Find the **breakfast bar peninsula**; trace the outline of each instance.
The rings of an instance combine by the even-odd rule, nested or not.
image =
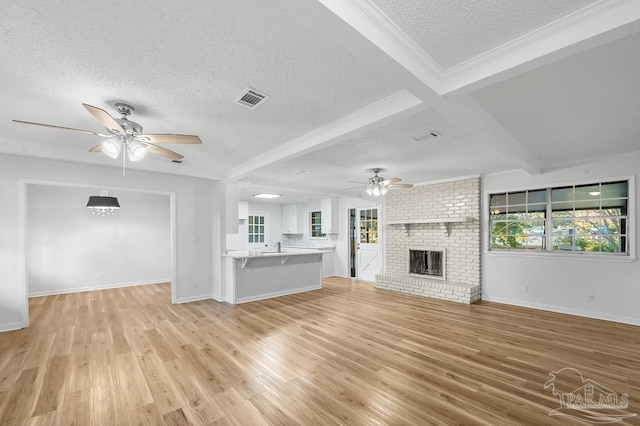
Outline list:
[[[223,286],[223,300],[229,303],[236,304],[314,290],[322,288],[322,261],[323,251],[312,249],[288,249],[281,252],[254,252],[232,251],[225,254],[225,282]]]

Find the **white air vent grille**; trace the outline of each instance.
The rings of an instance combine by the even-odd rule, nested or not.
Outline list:
[[[248,87],[236,97],[235,102],[248,108],[254,109],[261,105],[264,101],[268,99],[270,96],[257,90],[250,87]]]
[[[440,136],[441,136],[441,133],[435,130],[433,130],[431,131],[425,135],[414,138],[412,139],[415,141],[419,142],[433,138]]]

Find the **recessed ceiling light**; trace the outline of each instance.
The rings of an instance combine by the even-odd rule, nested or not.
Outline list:
[[[261,194],[257,194],[253,195],[253,197],[258,198],[264,198],[269,199],[281,197],[281,195],[279,194],[263,193],[259,193]]]
[[[593,196],[597,196],[601,194],[601,192],[597,191],[591,191],[593,192],[588,192],[589,195]]]

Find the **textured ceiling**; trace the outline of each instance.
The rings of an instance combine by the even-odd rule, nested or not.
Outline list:
[[[129,166],[133,169],[240,181],[244,194],[269,188],[285,195],[282,200],[306,200],[328,194],[360,194],[342,190],[369,177],[372,166],[385,168],[383,175],[417,183],[521,168],[534,174],[549,168],[637,150],[640,82],[640,2],[619,0],[511,1],[284,0],[269,2],[254,0],[124,2],[86,2],[27,0],[3,4],[0,16],[0,152],[57,159],[113,167],[114,179],[121,179],[120,162],[87,151],[101,141],[92,135],[12,123],[18,119],[103,132],[103,128],[80,104],[89,103],[115,114],[114,103],[125,101],[137,108],[131,118],[151,133],[183,133],[200,135],[203,145],[168,146],[187,157],[181,165],[153,155]],[[233,103],[233,99],[249,85],[272,96],[254,111]],[[453,70],[460,63],[490,52],[490,60]],[[411,139],[435,129],[443,136],[418,143]],[[533,32],[538,35],[525,46],[518,37]],[[562,20],[577,10],[581,19]],[[452,80],[465,71],[462,85]],[[445,72],[430,66],[434,59]],[[455,86],[455,93],[439,90]],[[511,49],[498,49],[507,42]]]
[[[409,36],[434,60],[445,70],[466,61],[550,23],[593,3],[598,0],[490,0],[476,1],[472,0],[440,1],[372,0],[375,4]]]
[[[117,101],[126,101],[138,109],[131,118],[143,125],[148,132],[195,133],[203,139],[204,147],[180,147],[179,151],[203,170],[213,169],[222,174],[228,166],[241,162],[386,96],[399,88],[319,30],[327,19],[335,21],[331,25],[346,26],[315,1],[285,1],[276,3],[245,1],[191,1],[186,3],[164,2],[160,8],[144,2],[111,1],[106,3],[82,2],[16,2],[3,6],[0,23],[3,29],[2,50],[12,61],[2,61],[0,86],[3,94],[15,100],[11,108],[1,111],[3,122],[15,118],[99,131],[100,127],[80,105],[84,102],[115,112],[111,106]],[[86,135],[59,135],[48,129],[28,129],[16,125],[3,135],[12,139],[62,137],[86,141],[86,151],[97,143]],[[253,111],[235,104],[233,99],[248,85],[272,95],[266,103]],[[298,13],[304,3],[304,13]]]
[[[382,168],[384,178],[397,177],[403,179],[403,183],[417,184],[432,180],[472,175],[495,170],[505,170],[513,168],[513,164],[489,147],[479,142],[469,133],[462,131],[434,110],[428,109],[376,128],[351,135],[338,143],[306,155],[271,164],[246,178],[256,182],[279,182],[290,186],[325,187],[344,189],[356,186],[348,181],[365,182],[372,175],[370,168]],[[413,140],[433,130],[440,132],[441,136],[420,141]],[[353,195],[362,195],[363,189],[356,189]],[[294,174],[301,170],[308,172],[303,174]]]

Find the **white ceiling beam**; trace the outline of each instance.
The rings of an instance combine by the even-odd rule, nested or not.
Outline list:
[[[413,93],[422,98],[427,105],[435,109],[458,126],[466,130],[513,162],[514,166],[519,167],[533,174],[539,174],[542,168],[542,163],[481,106],[466,99],[453,103],[441,96],[444,72],[432,58],[405,33],[370,0],[318,0],[325,6],[384,52],[401,66],[402,70],[396,79],[400,81],[413,81],[405,72],[416,78],[422,86]]]
[[[439,93],[448,97],[460,96],[518,75],[610,42],[640,31],[640,0],[608,0],[595,3],[480,55],[463,63],[445,71]]]
[[[299,184],[266,179],[260,179],[258,176],[257,179],[253,178],[240,181],[241,191],[248,186],[255,190],[256,189],[267,192],[276,192],[285,187],[287,192],[303,194],[305,197],[311,194],[319,195],[324,197],[331,196],[338,196],[358,198],[362,195],[362,191],[346,190],[320,185]],[[289,196],[294,196],[294,194],[289,194]],[[244,197],[249,197],[249,195],[244,195]]]
[[[412,109],[423,104],[421,100],[404,89],[350,114],[268,151],[248,161],[230,169],[227,176],[231,180],[237,180],[258,169],[278,161],[297,156],[337,143],[341,137],[372,124]]]
[[[435,93],[439,93],[442,82],[443,70],[415,41],[408,36],[370,0],[319,0],[322,4],[365,37],[422,81]]]

